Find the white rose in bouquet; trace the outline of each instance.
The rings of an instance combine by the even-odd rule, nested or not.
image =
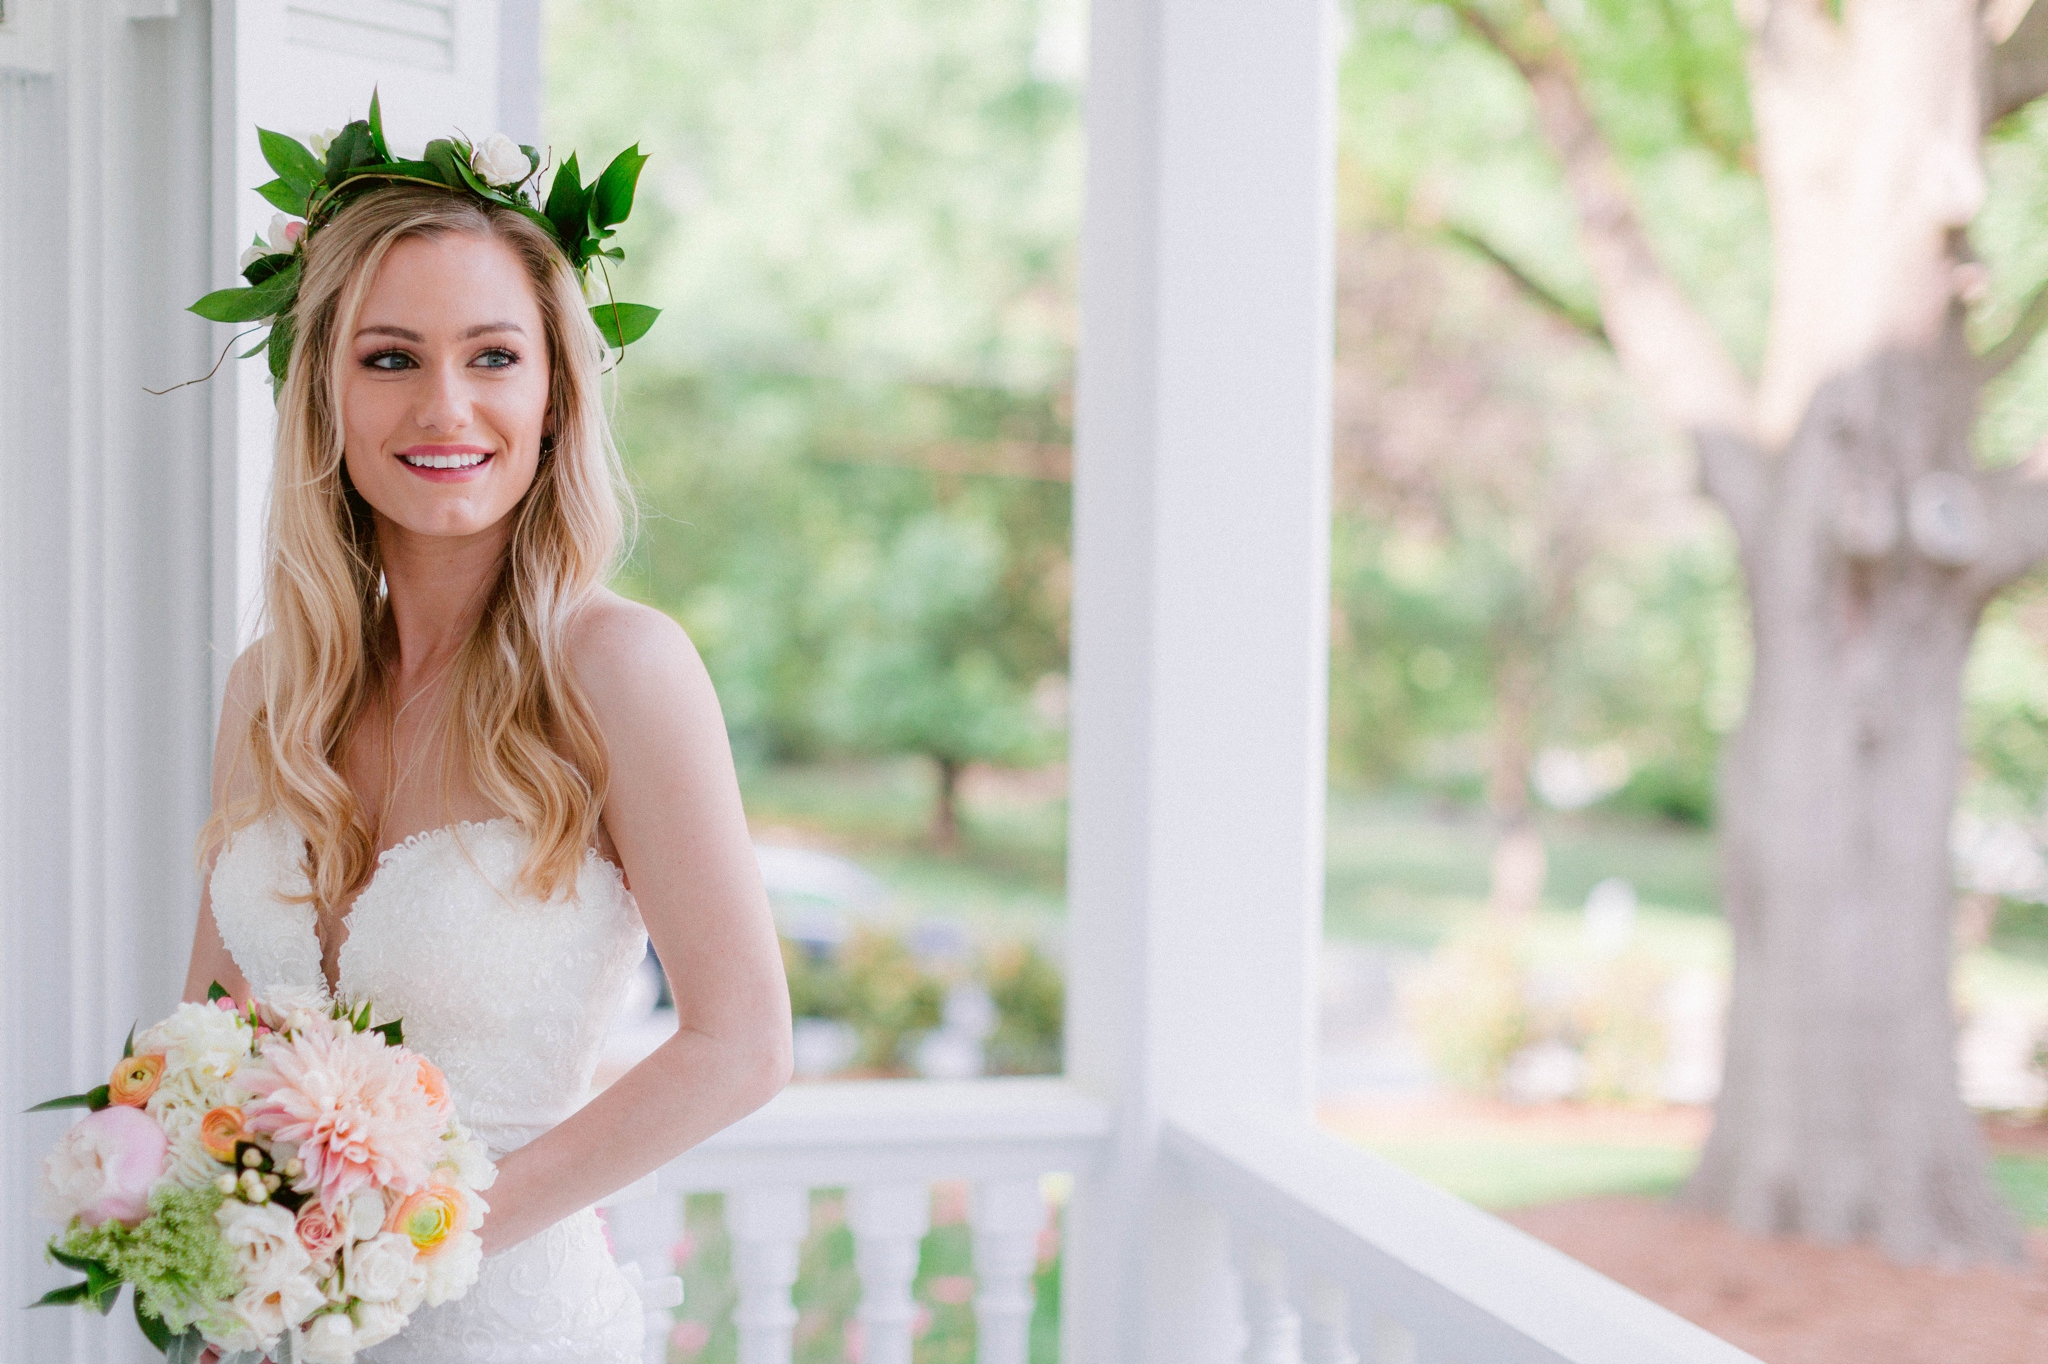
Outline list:
[[[328,1313],[316,1318],[308,1324],[300,1357],[304,1364],[350,1364],[363,1344],[357,1338],[353,1321],[346,1313]]]
[[[358,1302],[351,1310],[356,1348],[363,1349],[376,1345],[397,1334],[407,1323],[408,1315],[389,1303]]]
[[[418,1262],[424,1273],[423,1300],[426,1306],[436,1306],[462,1295],[478,1278],[482,1255],[480,1238],[473,1234],[453,1238],[432,1255],[421,1257]]]
[[[179,1005],[168,1018],[137,1035],[134,1046],[137,1055],[162,1054],[166,1062],[165,1080],[151,1100],[152,1113],[171,1102],[200,1103],[209,1097],[203,1088],[206,1082],[226,1081],[252,1061],[253,1031],[243,1014],[215,1004],[187,1003]]]
[[[399,1302],[412,1288],[416,1294],[419,1277],[415,1273],[415,1249],[410,1237],[394,1232],[383,1232],[368,1240],[356,1242],[343,1251],[343,1283],[350,1296],[371,1303]]]
[[[379,1192],[365,1189],[354,1194],[344,1205],[347,1211],[346,1217],[347,1239],[352,1242],[371,1240],[382,1233],[386,1212],[385,1199]]]

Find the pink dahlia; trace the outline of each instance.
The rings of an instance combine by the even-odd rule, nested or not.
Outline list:
[[[345,1025],[337,1029],[308,1028],[288,1038],[275,1034],[264,1040],[261,1065],[237,1078],[260,1097],[244,1107],[244,1125],[250,1131],[295,1145],[304,1169],[293,1188],[314,1194],[330,1208],[366,1186],[408,1193],[425,1185],[448,1121],[421,1088],[412,1054],[387,1046],[376,1034],[351,1032]]]

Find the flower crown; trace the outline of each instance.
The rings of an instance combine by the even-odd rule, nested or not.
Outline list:
[[[650,330],[660,309],[615,300],[604,261],[624,261],[623,249],[605,244],[630,214],[638,176],[647,158],[636,145],[619,153],[591,185],[582,185],[574,153],[560,165],[544,198],[540,192],[541,153],[499,132],[474,145],[458,137],[432,140],[417,161],[393,157],[384,136],[378,95],[373,91],[367,118],[313,139],[311,148],[290,137],[258,128],[262,153],[277,177],[255,190],[280,211],[273,218],[268,242],[259,235],[238,263],[247,286],[210,292],[188,309],[215,322],[268,324],[270,334],[241,358],[266,350],[272,381],[281,387],[292,342],[292,312],[298,296],[305,244],[347,204],[365,192],[392,183],[419,183],[464,192],[523,214],[554,238],[581,280],[587,301],[598,296],[593,266],[602,280],[602,300],[590,308],[591,318],[608,346],[621,349]]]

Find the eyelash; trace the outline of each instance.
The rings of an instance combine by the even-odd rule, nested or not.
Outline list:
[[[416,367],[413,357],[403,350],[391,349],[374,353],[364,358],[362,363],[365,368],[387,372],[396,372],[405,368]],[[503,347],[493,347],[479,353],[477,361],[493,355],[505,357],[503,363],[483,366],[488,369],[505,369],[517,364],[520,358],[516,351]],[[390,365],[379,363],[388,359],[400,359],[406,361],[405,365]]]

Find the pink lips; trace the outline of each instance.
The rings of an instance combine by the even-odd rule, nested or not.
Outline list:
[[[429,481],[446,483],[467,481],[480,476],[490,463],[493,453],[488,447],[463,444],[440,445],[436,444],[424,444],[410,447],[399,452],[401,464],[414,474]],[[409,459],[482,455],[482,459],[465,467],[430,467],[411,463]]]

